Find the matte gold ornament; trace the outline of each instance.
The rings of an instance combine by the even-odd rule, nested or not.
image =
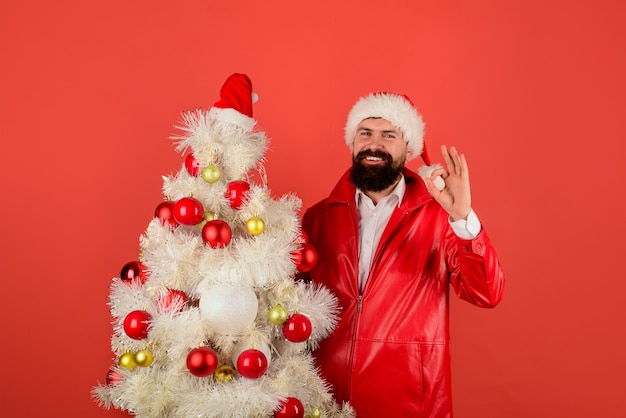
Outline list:
[[[146,349],[138,351],[135,355],[135,360],[136,364],[142,367],[146,367],[150,366],[153,362],[153,354],[148,350]]]
[[[321,413],[319,409],[315,407],[306,415],[306,418],[321,418]]]
[[[202,170],[201,175],[201,176],[205,182],[212,184],[216,182],[220,179],[221,175],[221,173],[220,169],[216,166],[212,164],[207,166]]]
[[[217,218],[216,214],[210,211],[206,211],[205,210],[203,219],[198,225],[198,227],[202,229],[206,223],[210,222],[209,221],[217,219]]]
[[[215,370],[214,375],[215,379],[220,382],[224,383],[228,383],[229,382],[234,378],[235,372],[234,368],[231,366],[227,364],[220,366]]]
[[[282,325],[288,318],[288,313],[286,309],[280,303],[271,308],[268,312],[268,318],[269,322],[275,325]]]
[[[137,365],[134,354],[130,352],[127,352],[121,356],[118,362],[119,366],[126,368],[128,370],[133,370]]]
[[[264,230],[265,229],[265,225],[264,220],[257,216],[253,216],[247,221],[246,226],[247,231],[252,235],[257,235],[261,234]]]

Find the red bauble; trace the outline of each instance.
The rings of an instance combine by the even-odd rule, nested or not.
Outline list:
[[[244,201],[246,193],[250,190],[250,183],[240,180],[230,182],[227,186],[227,189],[225,195],[229,201],[231,207],[235,209],[239,209],[242,205]]]
[[[193,176],[198,176],[200,172],[200,165],[198,161],[196,159],[193,154],[188,154],[185,160],[185,167],[188,173]]]
[[[267,359],[264,353],[259,350],[253,349],[249,349],[242,352],[237,359],[237,370],[243,377],[253,379],[259,378],[261,376],[266,372],[268,365]]]
[[[124,265],[120,273],[120,278],[124,281],[129,283],[135,281],[141,284],[145,283],[147,279],[149,273],[147,268],[143,264],[138,261],[131,261]]]
[[[187,367],[192,374],[198,377],[205,377],[214,373],[218,364],[218,358],[215,352],[209,347],[203,346],[192,349],[188,354],[186,362]]]
[[[294,314],[283,324],[282,331],[286,339],[292,342],[303,342],[307,340],[310,336],[312,332],[312,325],[308,317],[302,314]]]
[[[273,418],[304,418],[304,407],[300,400],[296,398],[290,397],[285,398],[287,399],[281,400],[279,410],[274,411]]]
[[[164,201],[158,205],[155,211],[155,217],[160,219],[163,225],[168,224],[177,227],[178,223],[174,217],[174,210],[175,202],[171,201]]]
[[[299,252],[301,257],[293,257],[296,264],[296,267],[299,272],[308,272],[314,267],[317,262],[318,257],[317,252],[311,244],[307,243],[303,243]]]
[[[187,295],[183,291],[175,289],[168,289],[168,292],[166,294],[159,297],[159,306],[165,311],[172,311],[175,306],[178,312],[183,310],[188,300]]]
[[[211,220],[205,224],[202,230],[202,237],[205,243],[209,244],[213,248],[225,247],[230,242],[232,235],[232,231],[229,225],[225,222],[221,220]]]
[[[297,266],[301,263],[302,259],[302,253],[301,248],[298,248],[298,249],[290,253],[290,256],[294,264]]]
[[[179,223],[185,225],[196,225],[203,219],[204,213],[203,207],[200,201],[192,197],[183,197],[175,203],[173,212],[175,220]]]
[[[147,338],[148,334],[149,323],[152,318],[150,314],[143,310],[136,310],[129,313],[124,320],[123,327],[125,332],[129,337],[133,339],[140,340]]]
[[[121,374],[115,367],[111,367],[108,372],[106,376],[106,384],[110,386],[111,386],[116,383],[121,381],[123,378]]]

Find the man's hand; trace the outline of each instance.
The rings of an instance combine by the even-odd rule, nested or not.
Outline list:
[[[434,170],[429,178],[425,179],[426,184],[429,192],[433,197],[449,214],[453,222],[462,219],[466,219],[471,210],[471,197],[468,166],[464,155],[458,153],[454,146],[450,147],[449,152],[445,145],[442,145],[441,150],[443,158],[447,166],[447,172],[443,167]],[[439,175],[442,178],[444,183],[443,188],[439,189],[434,182]]]

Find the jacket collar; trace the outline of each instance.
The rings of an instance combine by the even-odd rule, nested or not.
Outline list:
[[[411,210],[416,208],[433,199],[427,190],[423,180],[413,171],[404,166],[403,173],[406,184],[406,190],[403,199],[401,203],[401,207],[407,210]],[[340,203],[346,203],[353,206],[356,188],[350,179],[350,169],[348,169],[340,179],[328,197],[327,204]]]

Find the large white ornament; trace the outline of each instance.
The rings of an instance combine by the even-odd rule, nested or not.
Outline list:
[[[225,284],[218,284],[210,287],[201,294],[199,305],[201,316],[206,326],[215,332],[226,335],[231,335],[236,334],[245,330],[253,323],[256,317],[258,309],[258,302],[255,292],[249,289],[240,288]]]

